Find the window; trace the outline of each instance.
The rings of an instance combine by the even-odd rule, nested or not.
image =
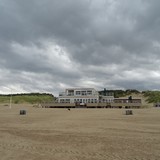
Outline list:
[[[60,99],[60,103],[64,103],[64,99]]]
[[[87,95],[92,95],[92,91],[87,91]]]
[[[68,96],[73,96],[74,94],[74,90],[68,90]]]
[[[65,101],[66,103],[70,103],[70,99],[66,99]]]
[[[82,91],[82,95],[86,95],[86,91]]]
[[[80,91],[76,91],[76,95],[80,95]]]

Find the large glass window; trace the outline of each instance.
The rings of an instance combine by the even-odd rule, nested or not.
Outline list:
[[[66,99],[65,101],[66,103],[70,103],[70,99]]]
[[[76,91],[76,95],[80,95],[80,91]]]
[[[64,103],[64,99],[60,99],[60,103]]]
[[[74,90],[68,90],[68,96],[73,96],[74,94]]]
[[[87,95],[92,95],[92,91],[87,91]]]
[[[86,91],[82,91],[82,95],[86,95]]]

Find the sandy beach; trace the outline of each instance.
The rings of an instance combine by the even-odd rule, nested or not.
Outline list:
[[[35,108],[29,105],[19,105],[10,107],[2,105],[0,107],[0,160],[75,160],[160,160],[160,109],[153,108],[151,109],[133,109],[133,115],[125,115],[125,109],[71,109],[70,111],[66,109]],[[19,115],[20,109],[25,109],[27,113],[26,115]]]

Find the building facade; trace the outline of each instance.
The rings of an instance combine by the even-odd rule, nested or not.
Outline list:
[[[65,92],[61,92],[59,95],[58,100],[59,103],[79,103],[81,104],[84,103],[82,104],[87,103],[97,103],[99,100],[99,95],[97,91],[93,88],[69,88],[71,89],[66,89]]]

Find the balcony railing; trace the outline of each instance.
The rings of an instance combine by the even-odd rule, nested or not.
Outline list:
[[[65,92],[61,92],[60,91],[59,96],[66,96],[66,93]]]

